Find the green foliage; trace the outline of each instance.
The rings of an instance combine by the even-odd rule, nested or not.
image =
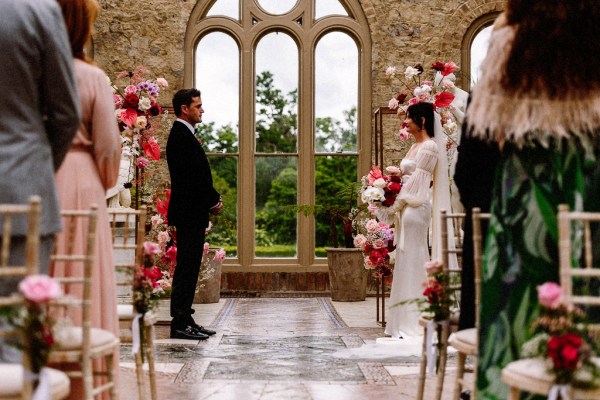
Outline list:
[[[344,124],[330,117],[322,118],[317,118],[315,122],[316,128],[316,145],[318,151],[327,152],[332,152],[355,151],[357,147],[357,139],[356,116],[357,110],[355,106],[349,110],[343,111],[344,117]]]
[[[291,91],[287,95],[283,95],[281,91],[273,86],[273,74],[267,70],[256,76],[256,83],[257,114],[256,119],[256,151],[271,153],[275,152],[292,153],[296,152],[297,134],[297,90]]]

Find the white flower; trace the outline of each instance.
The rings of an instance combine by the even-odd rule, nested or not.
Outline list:
[[[138,104],[138,108],[142,111],[144,111],[148,110],[151,106],[151,101],[148,97],[142,96],[144,97],[141,97]]]
[[[158,215],[153,215],[151,218],[151,222],[153,227],[156,227],[164,222],[162,218]]]
[[[388,107],[393,110],[397,108],[398,108],[399,104],[398,100],[396,98],[391,98],[388,104]]]
[[[147,125],[147,120],[145,116],[138,116],[134,124],[134,127],[138,129],[144,129]]]
[[[386,78],[389,79],[394,78],[396,73],[396,68],[392,66],[388,66],[385,72]]]
[[[442,85],[445,87],[443,88],[450,89],[455,87],[453,86],[455,86],[453,81],[447,78],[445,78],[444,80],[443,78]]]
[[[451,135],[452,134],[453,134],[457,131],[458,127],[456,123],[452,120],[449,120],[443,127],[446,132]]]
[[[382,201],[384,197],[384,193],[383,189],[378,188],[371,186],[370,186],[363,192],[361,197],[363,202],[368,203],[375,201]]]
[[[164,88],[168,87],[168,83],[167,80],[161,77],[156,79],[156,84],[161,87]]]
[[[157,236],[158,241],[160,244],[164,244],[169,241],[170,237],[169,233],[166,231],[161,231]]]
[[[386,181],[382,178],[378,178],[373,182],[373,186],[380,189],[384,189],[386,185]]]
[[[406,79],[409,80],[420,74],[420,71],[414,67],[408,66],[405,70],[404,74]]]

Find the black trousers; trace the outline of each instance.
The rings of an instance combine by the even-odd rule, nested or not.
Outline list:
[[[191,316],[194,311],[192,307],[194,297],[203,254],[203,250],[205,238],[205,228],[196,226],[192,227],[188,226],[176,226],[177,248],[177,264],[173,278],[170,308],[170,312],[174,324],[185,323]]]

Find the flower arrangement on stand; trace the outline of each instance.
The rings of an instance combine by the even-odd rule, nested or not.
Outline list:
[[[156,243],[160,251],[156,256],[155,264],[161,276],[157,276],[156,283],[161,290],[158,292],[160,296],[169,296],[171,291],[173,277],[177,262],[177,240],[176,231],[174,227],[168,225],[167,215],[170,198],[170,188],[164,191],[164,198],[160,196],[156,198],[155,205],[157,213],[150,218],[151,224],[151,229],[149,233],[149,238]],[[224,248],[211,249],[209,243],[205,241],[203,251],[203,256],[199,279],[200,287],[207,282],[211,280],[216,272],[213,261],[222,263],[226,256]],[[204,231],[207,236],[212,229],[212,222],[209,222],[209,227]]]
[[[57,322],[49,313],[50,303],[63,295],[60,284],[52,278],[46,275],[29,275],[19,283],[19,291],[25,301],[25,307],[4,306],[0,308],[0,316],[4,317],[8,323],[23,332],[24,341],[7,342],[27,353],[30,359],[34,390],[38,387],[42,387],[41,381],[46,378],[42,372],[42,368],[46,365],[51,351],[55,343],[54,329]]]
[[[398,110],[399,113],[405,112],[408,106],[421,102],[433,103],[435,111],[440,115],[443,129],[447,136],[446,145],[449,166],[457,148],[458,132],[458,124],[453,114],[454,108],[452,104],[456,97],[453,93],[455,77],[454,73],[457,69],[457,65],[451,61],[444,63],[437,61],[431,65],[431,70],[435,71],[430,80],[423,78],[424,68],[420,64],[406,67],[403,74],[398,73],[397,68],[390,65],[385,72],[386,78],[393,83],[397,81],[402,88],[398,89],[398,94],[389,101],[388,105],[390,109]],[[406,130],[404,124],[398,133],[400,140],[406,140],[410,138],[410,134]],[[413,97],[409,97],[412,93]]]
[[[115,112],[122,138],[123,150],[123,156],[130,160],[129,181],[123,185],[130,188],[133,180],[136,186],[136,193],[137,199],[145,197],[147,190],[144,186],[145,176],[145,169],[151,161],[159,160],[161,150],[155,135],[160,123],[159,115],[163,114],[162,108],[157,102],[161,88],[169,87],[167,81],[163,78],[158,78],[154,80],[144,79],[148,71],[145,67],[139,67],[133,71],[123,71],[117,75],[117,79],[127,80],[127,84],[122,88],[113,83]]]
[[[355,247],[360,248],[364,256],[364,265],[366,269],[374,270],[375,277],[379,278],[388,277],[392,275],[394,264],[394,259],[392,256],[395,247],[393,243],[394,230],[384,223],[370,218],[365,224],[362,230],[365,233],[360,233],[355,236],[354,241]]]
[[[525,358],[541,358],[545,359],[548,370],[555,378],[555,384],[552,389],[549,398],[557,398],[559,393],[563,396],[568,393],[570,387],[587,388],[596,388],[600,386],[600,360],[592,360],[598,352],[598,343],[597,339],[588,328],[586,315],[583,310],[565,302],[562,293],[562,288],[554,282],[547,282],[537,287],[540,315],[531,326],[534,336],[524,344],[521,350],[521,356]]]

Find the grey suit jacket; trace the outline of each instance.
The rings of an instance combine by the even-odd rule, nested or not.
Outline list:
[[[42,196],[42,213],[41,234],[50,234],[60,230],[59,206],[55,190],[54,173],[66,155],[80,121],[79,101],[74,80],[72,54],[61,11],[55,0],[0,0],[0,203],[26,203],[30,195],[36,194]],[[15,223],[14,234],[23,234],[27,231],[23,220]]]

